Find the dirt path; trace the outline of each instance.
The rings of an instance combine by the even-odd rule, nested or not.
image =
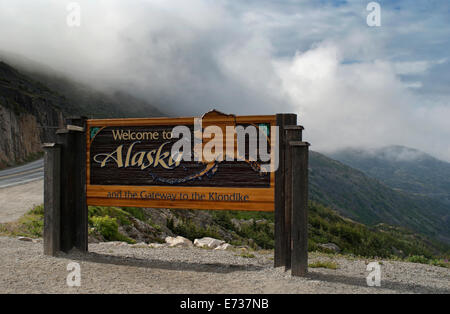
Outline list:
[[[43,203],[43,180],[39,180],[28,183],[11,187],[4,188],[0,188],[0,223],[11,222],[18,219],[35,205],[39,205]]]
[[[42,255],[42,243],[23,242],[13,238],[0,237],[0,293],[252,293],[256,294],[267,293],[450,293],[450,270],[445,268],[402,262],[382,261],[381,287],[368,287],[366,283],[366,261],[341,258],[333,258],[340,267],[336,270],[317,268],[311,269],[307,278],[293,278],[281,268],[273,269],[272,254],[258,254],[253,258],[244,258],[231,251],[217,251],[194,248],[133,248],[127,245],[119,246],[110,243],[90,244],[90,253],[85,255],[79,253],[63,254],[57,258]],[[66,278],[69,273],[66,269],[69,262],[78,262],[81,267],[81,287],[67,287]],[[332,258],[325,255],[311,254],[310,263],[319,260],[326,260]]]

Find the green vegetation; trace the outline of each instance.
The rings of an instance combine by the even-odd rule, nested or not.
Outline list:
[[[316,202],[309,202],[309,232],[308,251],[332,252],[319,244],[333,243],[340,247],[342,254],[349,254],[357,256],[389,258],[415,256],[423,256],[427,259],[427,263],[438,255],[444,256],[449,254],[448,249],[404,229],[381,224],[371,227],[344,218],[334,211]],[[222,227],[233,231],[239,236],[234,244],[239,244],[239,239],[253,239],[258,246],[265,249],[272,249],[274,244],[273,239],[273,214],[261,213],[245,213],[247,219],[253,219],[253,223],[241,225],[238,229],[232,222],[232,218],[239,217],[243,213],[226,211],[210,212],[216,223]],[[259,219],[260,223],[256,223]]]
[[[239,256],[245,258],[255,258],[255,255],[251,253],[247,252],[242,252],[242,253],[237,256]]]
[[[222,237],[216,228],[209,226],[205,228],[201,228],[188,219],[184,219],[179,223],[175,225],[174,220],[170,218],[167,222],[167,227],[173,232],[178,235],[182,236],[191,240],[192,241],[197,238],[210,237],[218,239],[222,239]]]
[[[311,268],[325,268],[334,270],[338,269],[338,265],[334,262],[328,261],[317,261],[307,265]]]
[[[0,224],[0,235],[21,236],[33,238],[37,238],[42,236],[44,223],[44,209],[43,205],[38,205],[40,206],[36,206],[19,219],[17,222],[2,224]]]
[[[382,225],[378,227],[369,227],[341,217],[331,210],[315,202],[311,202],[309,209],[309,251],[321,250],[324,251],[318,244],[325,243],[334,243],[340,247],[343,254],[353,254],[359,256],[388,258],[400,254],[404,256],[415,255],[422,255],[430,258],[434,255],[430,249],[430,245],[424,239],[413,234],[405,230],[398,228],[387,229]]]
[[[97,232],[107,241],[123,241],[129,243],[135,243],[135,241],[121,234],[118,230],[119,225],[116,218],[112,218],[108,216],[98,217],[100,216],[95,216],[90,218],[90,224],[96,232]]]
[[[88,210],[88,217],[91,219],[95,218],[108,217],[113,218],[122,225],[129,225],[131,224],[130,217],[132,217],[132,215],[128,212],[120,208],[116,207],[108,207],[94,206],[90,206]]]
[[[310,199],[337,210],[341,214],[354,220],[370,226],[374,226],[380,223],[387,223],[391,225],[401,226],[431,238],[443,241],[450,239],[450,232],[449,223],[444,219],[448,214],[448,206],[433,199],[418,195],[414,195],[395,190],[366,175],[362,172],[315,152],[310,152],[310,162],[309,183]]]
[[[450,163],[439,160],[418,150],[402,146],[389,146],[370,151],[362,149],[345,149],[333,153],[331,157],[365,173],[370,176],[379,180],[393,189],[398,189],[408,193],[412,193],[420,195],[426,195],[441,201],[447,199],[447,204],[450,199]]]
[[[273,223],[274,217],[273,213],[259,212],[226,211],[212,211],[211,214],[213,217],[214,222],[225,229],[233,231],[236,235],[235,239],[233,240],[231,244],[236,245],[249,245],[255,248],[257,247],[251,243],[248,243],[248,239],[252,239],[257,246],[264,249],[274,249],[274,225]],[[238,220],[243,219],[251,222],[237,226],[233,224],[232,219],[236,219]]]

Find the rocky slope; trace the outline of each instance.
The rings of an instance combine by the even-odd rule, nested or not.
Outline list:
[[[0,61],[0,167],[4,167],[19,162],[24,161],[32,155],[41,151],[41,143],[52,139],[52,131],[54,127],[62,124],[62,111],[58,105],[59,101],[59,97],[44,86],[38,83],[33,81],[5,63]]]
[[[22,162],[34,157],[37,153],[41,152],[41,142],[53,141],[54,128],[62,125],[63,117],[73,115],[83,115],[90,118],[123,117],[143,117],[162,116],[161,112],[146,102],[122,91],[102,92],[67,78],[42,66],[28,64],[20,66],[20,60],[15,58],[14,67],[2,61],[4,57],[0,57],[0,168]]]

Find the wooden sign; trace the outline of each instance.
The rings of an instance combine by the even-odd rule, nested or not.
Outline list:
[[[235,116],[212,111],[199,118],[104,119],[100,120],[88,120],[84,117],[67,118],[65,128],[56,131],[56,143],[44,144],[44,251],[46,255],[57,256],[59,251],[69,252],[73,247],[83,252],[88,252],[88,205],[135,207],[274,211],[275,235],[274,266],[292,270],[293,276],[304,276],[308,270],[307,246],[308,162],[309,143],[302,141],[302,126],[297,125],[297,114],[283,114],[260,116]]]
[[[255,159],[250,148],[250,136],[238,138],[238,134],[229,130],[248,130],[249,125],[256,131],[256,140],[258,151],[267,143],[266,149],[271,159],[269,163],[274,161],[277,143],[271,139],[271,127],[276,126],[276,116],[242,116],[226,115],[214,110],[201,117],[201,128],[196,127],[198,119],[194,117],[186,118],[114,119],[87,120],[86,126],[87,150],[86,189],[88,205],[200,209],[274,211],[275,189],[275,173],[262,171],[263,161],[258,154]],[[175,126],[181,126],[190,133],[190,151],[191,160],[182,160],[171,154],[172,146],[179,141],[181,137],[174,137],[172,131]],[[239,144],[245,143],[243,152],[238,150]],[[206,156],[205,150],[211,152],[214,156]],[[218,145],[223,145],[222,151],[217,150]],[[209,128],[218,131],[212,135]]]

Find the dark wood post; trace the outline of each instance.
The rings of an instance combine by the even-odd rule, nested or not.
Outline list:
[[[75,212],[74,216],[75,220],[74,222],[75,234],[75,241],[74,246],[81,251],[88,251],[88,208],[86,202],[86,117],[74,117],[66,119],[66,121],[68,130],[74,134],[75,150],[75,171],[74,175],[75,185]]]
[[[86,162],[85,143],[86,139],[85,134],[85,117],[79,118],[66,118],[66,129],[57,130],[57,143],[61,145],[62,152],[61,157],[61,237],[61,250],[67,252],[75,247],[81,251],[88,251],[88,214],[86,202]]]
[[[291,268],[292,243],[291,236],[292,212],[292,174],[293,168],[291,155],[290,150],[290,142],[295,141],[302,141],[302,133],[303,127],[296,125],[289,125],[284,127],[285,148],[284,149],[286,153],[285,156],[284,179],[285,195],[285,245],[286,256],[285,269],[287,270]]]
[[[308,219],[307,209],[308,203],[308,171],[309,143],[298,141],[290,141],[290,152],[292,160],[292,227],[291,231],[292,237],[292,276],[302,276],[306,275],[308,268],[308,229],[307,231]]]
[[[66,129],[61,129],[56,132],[56,141],[61,147],[61,194],[60,192],[61,200],[61,205],[60,222],[61,220],[60,237],[61,243],[60,247],[61,251],[66,252],[70,251],[74,246],[74,236],[75,232],[74,227],[75,215],[75,182],[74,178],[75,172],[75,151],[74,153],[75,143],[74,134]]]
[[[53,143],[43,144],[44,154],[44,228],[43,232],[44,248],[44,255],[56,256],[60,249],[60,172],[61,174],[60,160],[61,150],[59,145]]]
[[[297,125],[297,114],[276,114],[276,123],[279,128],[279,157],[279,166],[275,173],[275,241],[274,264],[275,267],[286,266],[286,258],[287,254],[286,249],[286,230],[285,207],[285,180],[284,176],[285,168],[285,156],[286,152],[285,150],[286,144],[284,131],[284,127],[288,125]]]

